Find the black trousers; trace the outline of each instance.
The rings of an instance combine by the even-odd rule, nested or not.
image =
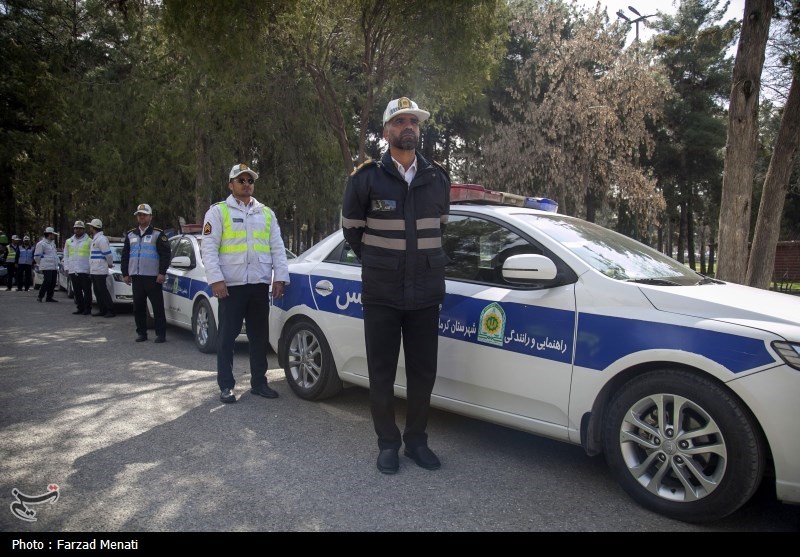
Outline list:
[[[74,298],[77,310],[85,313],[91,311],[92,303],[92,281],[89,273],[73,273],[69,275],[71,281]]]
[[[43,282],[39,289],[38,298],[43,299],[46,295],[46,299],[53,299],[53,296],[57,279],[57,270],[42,270],[43,278]]]
[[[7,286],[7,290],[11,290],[14,281],[16,277],[16,267],[17,267],[16,263],[10,263],[6,262],[7,272],[6,280]],[[18,280],[16,284],[19,284]]]
[[[17,287],[19,289],[23,289],[27,292],[32,285],[32,265],[28,264],[18,264],[16,273]]]
[[[91,274],[91,281],[94,288],[94,292],[95,298],[98,304],[100,314],[114,313],[113,300],[107,286],[107,275]]]
[[[370,387],[370,407],[379,449],[399,449],[402,441],[408,448],[427,444],[426,430],[430,405],[430,399],[437,373],[439,305],[417,310],[401,310],[381,305],[364,305],[364,325]],[[404,347],[405,367],[407,383],[407,412],[405,428],[401,438],[400,431],[395,422],[394,389],[401,338]]]
[[[131,275],[131,282],[133,297],[133,307],[137,334],[143,336],[147,336],[147,301],[149,300],[153,308],[153,313],[155,325],[155,332],[157,337],[165,337],[166,333],[166,322],[163,295],[162,284],[156,283],[156,276],[135,275]]]
[[[217,353],[217,381],[221,390],[235,387],[235,379],[233,373],[233,359],[235,347],[235,340],[241,331],[242,323],[246,320],[251,380],[251,387],[263,385],[266,381],[265,377],[268,366],[267,361],[269,299],[269,285],[264,283],[228,287],[228,297],[219,300],[219,339]]]

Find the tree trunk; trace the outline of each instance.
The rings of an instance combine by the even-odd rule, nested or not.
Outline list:
[[[317,95],[324,113],[331,128],[337,140],[342,158],[343,166],[346,175],[349,175],[353,169],[353,163],[348,140],[344,117],[336,99],[336,92],[324,71],[311,64],[306,64],[306,68],[311,76]]]
[[[792,80],[787,101],[783,109],[783,113],[775,144],[774,150],[764,184],[747,271],[746,284],[759,288],[768,289],[772,277],[777,243],[779,239],[781,219],[792,170],[800,142],[800,86],[796,72]]]
[[[684,253],[686,244],[686,230],[687,208],[687,203],[684,197],[680,205],[680,217],[677,247],[677,260],[681,263],[685,263],[685,257]]]
[[[693,203],[694,189],[689,183],[688,188],[688,193],[686,205],[687,210],[686,229],[686,237],[688,257],[688,264],[691,269],[696,270],[695,244],[694,237],[694,214]]]
[[[773,0],[746,0],[742,30],[735,61],[729,111],[729,119],[719,223],[719,254],[717,278],[743,284],[746,277],[752,191],[757,150],[758,114],[760,83],[770,23],[774,9]]]
[[[195,206],[194,223],[203,223],[204,216],[210,205],[210,171],[211,163],[208,145],[208,137],[206,131],[198,131],[195,143],[195,165],[196,169],[195,180]]]

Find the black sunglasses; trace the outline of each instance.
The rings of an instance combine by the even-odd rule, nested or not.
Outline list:
[[[239,178],[234,180],[243,185],[246,184],[250,184],[250,185],[254,184],[254,180],[251,178],[246,179],[242,178]]]

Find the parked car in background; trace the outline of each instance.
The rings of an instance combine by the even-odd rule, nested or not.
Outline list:
[[[174,325],[192,332],[196,347],[203,353],[215,353],[217,348],[218,334],[218,302],[207,282],[200,249],[202,240],[201,225],[183,225],[184,232],[170,238],[171,260],[163,288],[165,313],[168,324]],[[246,323],[244,323],[237,341],[246,341]],[[148,300],[148,318],[152,326],[152,306]],[[287,258],[292,259],[296,257],[291,251],[286,250]]]
[[[124,240],[116,237],[110,237],[109,241],[113,259],[113,268],[109,268],[109,276],[107,280],[107,285],[114,304],[127,305],[132,305],[133,301],[132,288],[123,281],[121,270],[122,252],[124,245]],[[69,298],[73,298],[74,294],[72,289],[72,285],[67,273],[63,267],[63,258],[60,258],[58,270],[58,286],[62,291],[66,291]]]
[[[446,269],[446,296],[440,312],[438,367],[432,406],[584,447],[587,455],[604,455],[613,476],[632,498],[647,509],[683,521],[700,522],[721,519],[746,503],[764,480],[771,483],[779,501],[800,504],[800,436],[796,433],[800,396],[800,298],[708,278],[669,257],[630,238],[578,218],[526,207],[530,198],[453,186],[449,219],[442,243],[449,260]],[[274,301],[269,316],[270,343],[296,396],[319,401],[339,393],[344,382],[369,387],[361,298],[361,264],[338,231],[300,255],[290,267],[291,280],[282,299]],[[402,350],[395,387],[397,397],[407,394]]]

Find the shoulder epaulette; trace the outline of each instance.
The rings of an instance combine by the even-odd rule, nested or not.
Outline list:
[[[125,233],[126,235],[135,231],[136,229],[137,228],[133,228],[131,229],[130,229]]]
[[[366,167],[379,164],[378,163],[378,162],[372,159],[366,159],[366,160],[359,165],[359,166],[354,169],[350,175],[352,176],[356,174]]]
[[[153,227],[153,229],[154,231],[163,232],[163,230],[159,228]]]
[[[438,168],[444,172],[446,176],[447,176],[449,180],[450,178],[448,171],[438,162],[432,159],[431,158],[431,163]]]

